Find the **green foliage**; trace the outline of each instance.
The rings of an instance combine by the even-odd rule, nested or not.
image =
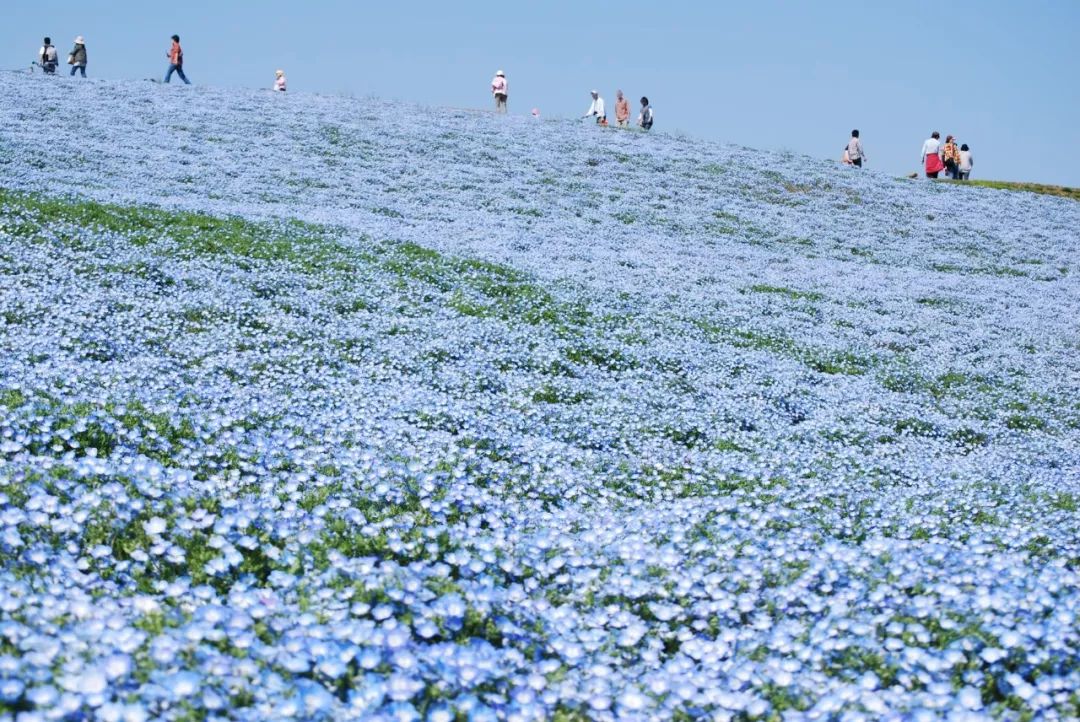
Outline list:
[[[818,301],[823,299],[823,295],[816,292],[801,291],[784,287],[774,286],[766,284],[754,284],[749,290],[756,293],[761,293],[781,295],[793,300],[799,300]]]
[[[975,180],[961,181],[942,178],[939,182],[965,186],[970,186],[1032,193],[1055,196],[1075,200],[1080,200],[1080,188],[1076,188],[1032,183],[998,181],[988,180]]]

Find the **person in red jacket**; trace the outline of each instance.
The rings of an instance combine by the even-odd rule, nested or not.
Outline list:
[[[174,71],[184,83],[190,85],[190,82],[184,73],[183,68],[183,52],[180,43],[180,37],[177,35],[172,35],[172,45],[167,55],[170,62],[169,68],[165,76],[164,82],[169,84]]]

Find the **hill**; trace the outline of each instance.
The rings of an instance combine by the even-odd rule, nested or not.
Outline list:
[[[1080,451],[1077,336],[1080,206],[1067,199],[899,180],[823,162],[676,137],[329,96],[0,75],[0,647],[0,716],[23,711],[160,719],[813,719],[851,711],[875,718],[1071,717],[1080,714]]]

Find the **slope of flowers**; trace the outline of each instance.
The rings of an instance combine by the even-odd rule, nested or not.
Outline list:
[[[1080,206],[1067,200],[898,181],[827,164],[677,138],[331,97],[0,76],[0,719],[586,719],[1075,718],[1080,712],[1080,361],[1075,309],[1080,306]]]

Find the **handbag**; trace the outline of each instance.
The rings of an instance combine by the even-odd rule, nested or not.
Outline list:
[[[70,65],[74,65],[75,63],[75,55],[76,54],[72,53],[68,56],[67,64]]]

